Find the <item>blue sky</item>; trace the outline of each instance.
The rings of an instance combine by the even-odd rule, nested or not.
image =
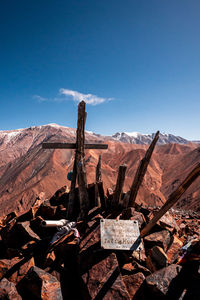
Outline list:
[[[84,98],[90,103],[87,107],[88,116],[86,126],[88,130],[103,134],[110,134],[120,131],[137,131],[143,133],[151,133],[157,130],[182,136],[189,139],[200,139],[199,113],[200,107],[200,0],[91,0],[7,0],[0,2],[0,91],[1,112],[0,130],[7,130],[51,123],[57,123],[65,126],[76,127],[77,111],[77,104],[79,99]]]

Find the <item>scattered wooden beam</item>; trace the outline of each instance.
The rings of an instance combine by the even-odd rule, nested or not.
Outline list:
[[[200,174],[200,162],[189,174],[177,189],[171,194],[166,202],[161,208],[158,212],[154,217],[146,226],[141,232],[141,237],[144,237],[151,229],[162,216],[177,202],[182,195],[189,187],[198,177]]]
[[[144,157],[140,162],[139,166],[137,170],[131,187],[130,194],[129,202],[128,207],[133,206],[135,205],[135,201],[138,193],[139,187],[140,187],[144,177],[149,163],[154,149],[157,142],[159,138],[159,131],[157,131],[157,132]]]
[[[56,143],[49,143],[46,142],[42,143],[42,148],[45,149],[76,149],[76,143],[60,143],[54,142]],[[84,149],[108,149],[108,145],[106,144],[85,144],[84,147]]]
[[[118,176],[116,185],[113,197],[112,204],[113,207],[118,207],[119,203],[119,202],[121,198],[122,191],[125,179],[126,169],[127,169],[127,165],[123,164],[125,165],[120,165],[118,173]]]

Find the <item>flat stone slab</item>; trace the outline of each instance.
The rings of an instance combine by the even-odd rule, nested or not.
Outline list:
[[[140,237],[140,233],[138,223],[138,221],[134,220],[122,220],[106,219],[102,219],[100,222],[101,238],[101,247],[105,249],[126,250],[142,250],[142,245]]]

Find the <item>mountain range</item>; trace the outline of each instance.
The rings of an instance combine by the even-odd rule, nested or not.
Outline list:
[[[22,129],[7,131],[0,131],[0,215],[9,213],[12,210],[23,211],[31,207],[38,195],[44,192],[43,197],[49,198],[58,189],[64,185],[70,186],[70,182],[66,178],[68,171],[72,169],[74,157],[74,150],[56,150],[42,149],[42,142],[75,142],[76,130],[72,128],[56,125],[58,124],[47,124],[49,125],[38,126]],[[154,151],[146,174],[137,198],[137,202],[154,206],[162,205],[166,200],[169,195],[180,183],[192,169],[200,160],[200,149],[198,143],[193,143],[179,137],[171,135],[161,134],[159,142]],[[136,133],[118,133],[110,137],[97,134],[90,132],[86,132],[86,143],[99,143],[103,142],[108,144],[108,150],[86,150],[86,167],[88,183],[95,182],[95,170],[98,160],[99,155],[102,154],[102,173],[104,189],[110,188],[114,189],[117,177],[118,168],[122,164],[127,163],[127,169],[124,190],[125,192],[129,190],[139,163],[144,156],[150,142],[154,135],[143,135]],[[179,207],[196,210],[200,209],[199,199],[200,191],[200,180],[197,179],[183,196],[178,203]]]

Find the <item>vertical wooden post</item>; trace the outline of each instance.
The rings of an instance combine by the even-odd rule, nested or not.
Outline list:
[[[99,158],[98,163],[96,169],[96,176],[95,191],[95,206],[96,206],[100,207],[101,205],[99,197],[98,187],[98,183],[101,181],[101,155],[99,155]]]
[[[77,171],[77,152],[75,152],[75,156],[73,168],[73,172],[71,184],[71,187],[69,195],[69,199],[67,215],[67,219],[71,220],[72,219],[74,215],[75,201],[75,189],[76,185]]]
[[[81,218],[86,216],[88,211],[89,211],[90,206],[89,205],[89,201],[87,189],[87,184],[85,167],[84,152],[85,132],[84,130],[85,128],[86,115],[85,110],[85,103],[86,102],[82,101],[79,103],[78,110],[77,133],[77,146],[76,150],[77,154],[77,166],[78,182],[79,188],[80,208],[80,216]]]
[[[120,165],[118,173],[118,176],[116,185],[113,197],[112,205],[113,207],[117,207],[119,204],[119,200],[120,202],[123,187],[125,179],[125,175],[127,167],[127,165]]]
[[[190,173],[176,190],[171,194],[166,202],[157,213],[154,217],[146,226],[141,232],[141,237],[145,236],[151,229],[162,216],[175,204],[182,195],[188,188],[196,179],[200,174],[200,162]]]
[[[152,155],[154,149],[158,139],[159,139],[159,131],[157,131],[157,132],[144,157],[140,162],[139,166],[137,170],[132,184],[130,193],[129,204],[128,206],[134,206],[137,194],[138,194],[138,191],[141,184],[145,175],[148,165]]]
[[[101,155],[99,155],[99,158],[98,163],[96,169],[96,183],[100,182],[102,180],[101,175]]]

